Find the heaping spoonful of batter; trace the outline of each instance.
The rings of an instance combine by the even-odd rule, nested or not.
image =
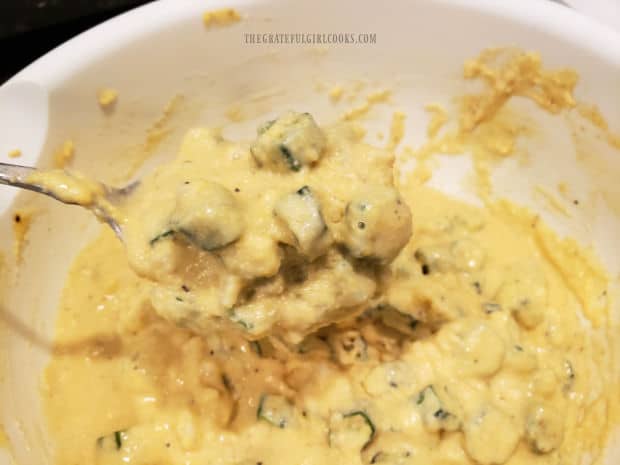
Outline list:
[[[134,271],[153,282],[150,303],[161,316],[203,334],[221,327],[241,329],[251,340],[273,334],[291,343],[297,343],[309,332],[367,309],[379,296],[383,277],[388,265],[408,242],[412,232],[411,213],[393,184],[393,153],[364,144],[360,129],[345,123],[324,130],[318,126],[310,114],[290,112],[260,126],[256,140],[247,145],[224,140],[219,131],[204,129],[190,130],[175,161],[160,166],[139,182],[122,189],[113,189],[79,174],[62,171],[42,171],[10,165],[0,165],[0,182],[45,193],[63,202],[87,207],[112,228],[126,246],[128,259]]]

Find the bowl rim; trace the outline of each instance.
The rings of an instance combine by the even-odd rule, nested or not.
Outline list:
[[[68,40],[31,63],[7,81],[1,88],[13,82],[22,80],[34,82],[52,89],[90,63],[121,48],[126,44],[149,35],[155,31],[171,27],[176,23],[194,17],[199,19],[204,11],[222,8],[238,8],[255,7],[264,4],[276,4],[286,0],[210,0],[207,4],[190,0],[156,0],[112,18]],[[569,7],[547,0],[521,0],[517,2],[499,2],[495,0],[415,0],[410,2],[408,8],[415,8],[415,4],[435,3],[448,8],[455,8],[512,21],[527,27],[542,30],[548,34],[584,50],[617,68],[620,73],[620,46],[615,47],[610,44],[620,44],[620,32]]]

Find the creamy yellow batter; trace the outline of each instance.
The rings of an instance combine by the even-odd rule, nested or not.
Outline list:
[[[16,262],[20,262],[21,261],[24,249],[27,242],[27,238],[35,211],[34,209],[25,207],[18,210],[13,213],[13,223],[12,221],[14,240],[14,251]]]
[[[115,89],[106,87],[99,90],[97,94],[97,101],[102,110],[110,110],[116,103],[118,99],[118,91]]]
[[[208,11],[203,14],[203,24],[208,28],[215,26],[227,26],[235,23],[240,21],[241,17],[238,11],[234,9],[230,8],[224,8],[212,11]]]
[[[54,154],[53,161],[54,168],[61,169],[66,167],[73,159],[75,155],[75,146],[73,140],[66,140],[56,151]]]
[[[559,239],[536,215],[507,202],[488,202],[483,210],[454,200],[412,179],[399,187],[400,197],[410,210],[414,234],[398,234],[385,242],[345,229],[357,190],[374,183],[373,198],[393,202],[391,153],[361,144],[358,130],[346,123],[325,130],[328,155],[312,170],[286,171],[270,156],[268,140],[248,157],[248,146],[223,140],[218,133],[204,128],[190,131],[174,164],[160,168],[127,208],[144,212],[138,227],[126,216],[127,251],[108,229],[76,258],[60,306],[57,333],[58,352],[45,373],[43,396],[56,443],[56,464],[242,464],[247,465],[310,464],[569,464],[598,459],[614,419],[611,413],[618,402],[607,345],[608,313],[607,278],[595,259],[570,239]],[[279,280],[255,283],[249,314],[226,315],[236,325],[202,326],[185,301],[201,288],[202,311],[221,307],[221,296],[209,306],[209,281],[232,269],[258,270],[271,265]],[[175,247],[175,237],[164,225],[196,223],[183,202],[205,195],[216,205],[253,205],[241,218],[225,216],[224,227],[200,240],[218,253],[195,247],[195,237],[180,239],[181,251],[153,253],[153,247]],[[540,85],[542,76],[573,76],[542,72],[535,56],[517,59],[527,79],[505,91],[494,89],[488,98],[469,98],[461,124],[464,131],[489,128],[503,103],[513,93],[545,101],[523,82]],[[318,193],[324,220],[338,247],[321,235],[296,229],[296,224],[315,225],[305,217],[295,216],[309,200],[300,183]],[[298,277],[294,268],[280,274],[283,257],[265,237],[277,238],[302,256],[306,274]],[[355,310],[336,317],[337,322],[306,335],[313,323],[327,317],[313,308],[345,308],[353,298]],[[366,215],[367,227],[384,226],[388,237],[402,226],[392,217]],[[561,78],[558,87],[542,93],[554,96],[552,111],[571,100]],[[197,173],[232,193],[194,179],[171,193],[166,187]],[[379,274],[360,266],[347,254],[381,262]],[[484,142],[484,134],[449,136],[460,144]],[[295,150],[302,162],[316,159],[307,141]],[[491,79],[484,59],[466,69]],[[257,161],[263,166],[247,175],[248,165]],[[339,163],[348,166],[352,176],[345,176]],[[277,323],[261,326],[273,314]],[[246,235],[264,238],[244,243]],[[406,236],[404,248],[392,246]],[[298,322],[309,314],[315,320]],[[362,296],[347,296],[362,289]]]
[[[11,158],[18,158],[22,156],[22,151],[19,149],[14,149],[8,152],[8,157]]]

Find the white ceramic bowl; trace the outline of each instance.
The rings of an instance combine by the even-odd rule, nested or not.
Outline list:
[[[543,0],[500,2],[493,0],[393,0],[389,2],[308,0],[294,2],[242,0],[199,2],[192,0],[162,0],[129,12],[73,39],[29,66],[0,89],[0,155],[19,147],[24,152],[23,163],[48,163],[51,151],[69,137],[76,144],[76,167],[108,181],[121,182],[127,167],[125,152],[143,142],[146,129],[162,116],[162,109],[176,94],[185,96],[164,123],[171,132],[156,148],[156,156],[175,151],[183,130],[195,124],[225,124],[224,111],[235,103],[246,102],[249,120],[226,128],[231,137],[249,137],[259,116],[295,107],[315,113],[321,122],[332,120],[341,110],[330,104],[325,91],[317,92],[317,84],[346,83],[359,78],[393,90],[394,107],[385,106],[374,112],[368,123],[385,131],[392,109],[400,108],[409,114],[406,143],[418,144],[423,138],[426,117],[422,109],[427,102],[445,102],[465,89],[461,76],[462,62],[487,47],[511,45],[539,51],[549,66],[570,66],[579,71],[578,97],[598,104],[614,129],[620,129],[620,36],[566,8]],[[80,247],[92,238],[98,227],[88,213],[43,199],[37,201],[43,210],[32,229],[17,281],[2,298],[2,307],[10,322],[1,338],[0,414],[18,464],[50,464],[50,443],[46,433],[39,398],[40,374],[48,359],[57,302],[69,264]],[[614,277],[620,269],[619,248],[620,156],[603,145],[589,159],[578,161],[564,119],[532,115],[539,123],[541,136],[528,141],[533,163],[524,168],[508,161],[494,178],[500,192],[536,208],[556,228],[593,245]],[[329,32],[376,33],[375,45],[302,46],[298,45],[269,46],[244,44],[244,32]],[[560,180],[568,181],[577,191],[590,194],[587,206],[571,218],[559,218],[543,208],[530,193],[535,183],[555,187]],[[204,9],[235,6],[245,19],[234,26],[206,31],[200,19]],[[441,175],[433,183],[450,192],[464,196],[455,180],[463,175],[463,160],[454,159],[442,165]],[[119,89],[120,97],[114,115],[106,115],[96,106],[96,90],[107,85]],[[23,203],[33,197],[1,188],[0,209],[7,211],[11,202]],[[9,251],[13,244],[8,215],[0,221],[0,245]],[[618,463],[618,450],[610,453],[608,463]]]

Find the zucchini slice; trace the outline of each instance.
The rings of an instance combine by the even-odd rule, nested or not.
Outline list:
[[[260,399],[256,415],[258,420],[262,420],[278,428],[284,429],[292,425],[294,421],[294,407],[287,399],[282,396],[267,394],[263,394]]]
[[[449,431],[458,431],[461,427],[461,422],[458,417],[449,411],[437,394],[433,385],[429,385],[422,390],[418,395],[416,399],[416,404],[420,411],[424,425],[430,432]]]
[[[108,435],[97,438],[97,449],[104,451],[118,451],[122,449],[124,443],[127,439],[127,431],[123,430],[119,430],[112,433]]]
[[[404,312],[400,311],[391,305],[387,304],[381,304],[371,310],[372,314],[377,316],[378,318],[384,325],[397,331],[404,335],[411,336],[419,325],[419,320],[412,316]]]
[[[231,321],[239,325],[243,330],[251,332],[254,328],[254,324],[248,319],[241,315],[239,313],[235,308],[228,309],[228,316]]]
[[[537,264],[528,262],[512,265],[507,271],[508,277],[500,287],[494,300],[513,315],[515,320],[526,329],[534,329],[546,319],[548,291],[546,280],[543,271]]]
[[[170,220],[171,230],[180,233],[191,243],[204,250],[211,251],[225,246],[237,240],[242,234],[244,227],[242,214],[236,199],[229,190],[217,183],[204,180],[198,180],[180,185],[177,191],[175,210]]]
[[[362,450],[368,446],[373,440],[376,433],[376,429],[374,423],[366,412],[362,410],[358,410],[347,413],[335,415],[330,422],[328,438],[329,446],[337,448]]]
[[[173,236],[175,232],[171,229],[168,229],[163,232],[159,234],[152,238],[149,242],[150,245],[153,246],[161,240]]]
[[[361,453],[362,462],[366,465],[376,464],[389,465],[425,464],[429,461],[423,459],[429,456],[421,456],[417,453],[418,447],[414,444],[415,439],[401,432],[387,431],[382,431],[372,443]]]
[[[486,256],[485,250],[476,242],[468,238],[462,238],[457,240],[445,243],[433,244],[418,248],[414,253],[414,257],[421,266],[422,274],[427,275],[436,272],[446,273],[447,272],[473,272],[481,269],[485,262]]]
[[[548,406],[540,405],[535,405],[529,412],[526,419],[525,434],[525,439],[533,452],[537,454],[546,454],[551,452],[558,448],[561,444],[563,439],[563,420],[559,413]]]
[[[352,198],[345,210],[345,225],[342,239],[352,256],[359,258],[372,258],[384,263],[392,260],[408,242],[412,233],[412,220],[411,211],[394,188],[379,185],[365,187]]]
[[[279,199],[274,208],[274,213],[294,236],[295,242],[294,246],[304,255],[313,259],[323,254],[332,243],[332,237],[325,223],[318,200],[309,186],[303,186],[302,188]]]
[[[259,127],[257,139],[251,147],[251,153],[259,166],[281,171],[299,171],[302,167],[317,162],[325,150],[326,144],[326,139],[323,132],[309,113],[300,113],[290,112],[277,119],[266,123]]]

